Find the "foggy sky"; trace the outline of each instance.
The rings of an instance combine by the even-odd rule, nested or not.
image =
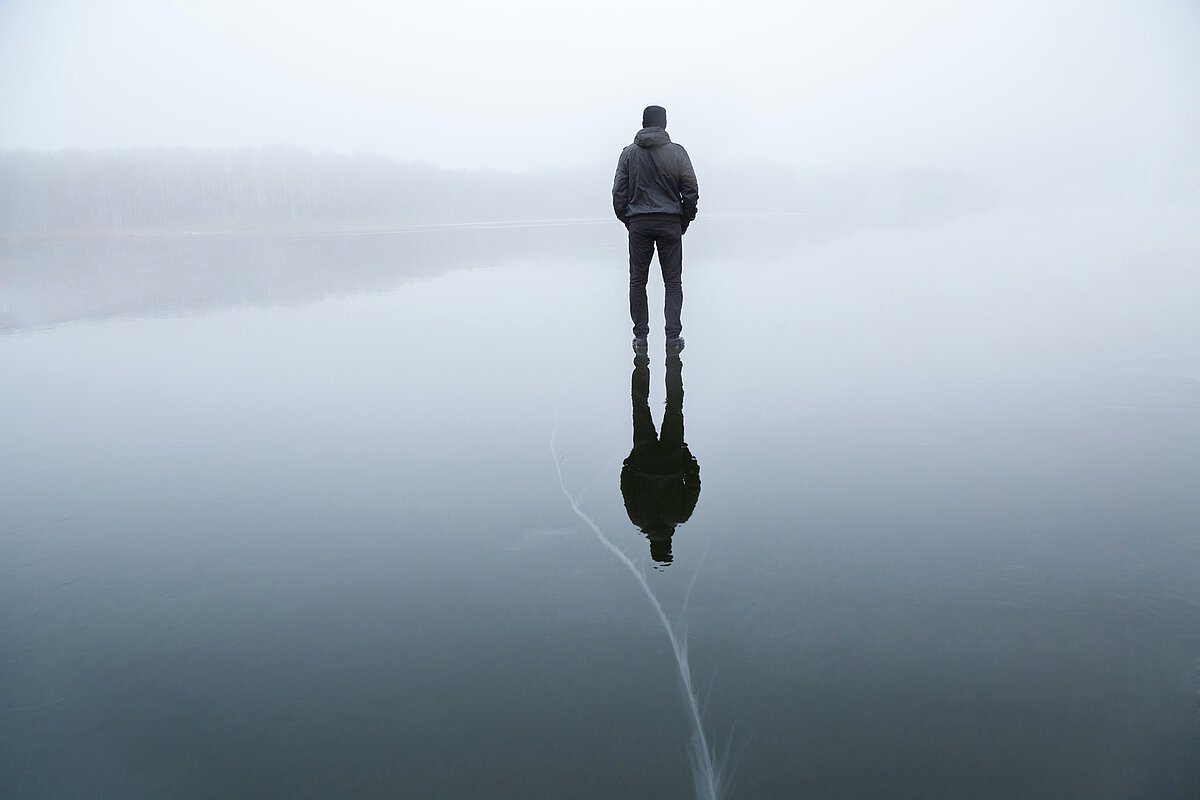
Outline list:
[[[1200,136],[1200,6],[1189,0],[1010,0],[969,3],[946,0],[782,3],[642,2],[565,3],[560,0],[472,0],[441,3],[340,3],[147,0],[0,1],[0,148],[230,147],[281,144],[349,152],[368,151],[450,167],[521,169],[608,167],[639,125],[641,107],[658,102],[670,110],[669,130],[699,164],[763,161],[802,166],[879,165],[1006,168],[1063,161],[1167,166],[1188,155]]]

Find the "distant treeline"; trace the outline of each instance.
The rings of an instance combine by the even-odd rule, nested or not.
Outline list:
[[[154,230],[283,228],[310,224],[426,222],[516,218],[584,213],[583,191],[546,193],[547,176],[514,177],[497,172],[441,170],[427,165],[400,162],[381,156],[314,153],[286,146],[222,151],[164,150],[17,152],[0,153],[0,233],[19,234]]]
[[[259,231],[516,220],[597,218],[610,215],[610,164],[579,172],[514,173],[450,170],[378,156],[316,153],[288,146],[220,151],[173,149],[109,151],[12,151],[0,153],[0,235],[10,239],[101,233]],[[803,172],[767,164],[700,164],[701,215],[804,211],[836,227],[921,220],[982,208],[995,202],[994,188],[963,174],[933,170]]]

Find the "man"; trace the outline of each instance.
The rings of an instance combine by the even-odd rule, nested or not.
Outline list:
[[[653,104],[644,110],[641,130],[635,136],[634,143],[624,148],[620,154],[612,191],[615,215],[629,230],[629,298],[634,337],[633,350],[640,353],[646,351],[649,328],[646,288],[650,264],[656,247],[665,287],[665,333],[668,353],[679,353],[685,345],[681,335],[682,281],[682,236],[697,213],[698,191],[696,177],[688,155],[682,146],[672,143],[666,131],[666,110]]]

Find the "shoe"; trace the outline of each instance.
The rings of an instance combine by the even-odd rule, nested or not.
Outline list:
[[[648,348],[648,343],[646,338],[634,338],[632,342],[632,347],[635,353],[645,353]]]
[[[685,346],[685,341],[683,337],[676,337],[667,340],[666,345],[666,349],[669,354],[677,354],[683,350]]]

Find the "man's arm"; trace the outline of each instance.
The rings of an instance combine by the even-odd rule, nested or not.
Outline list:
[[[697,214],[699,196],[697,179],[689,157],[685,149],[680,145],[679,150],[679,183],[681,196],[682,214],[682,220],[685,226],[693,220]]]
[[[628,217],[627,217],[629,198],[628,173],[628,162],[625,149],[623,150],[618,161],[612,190],[613,206],[616,217],[628,227]]]

